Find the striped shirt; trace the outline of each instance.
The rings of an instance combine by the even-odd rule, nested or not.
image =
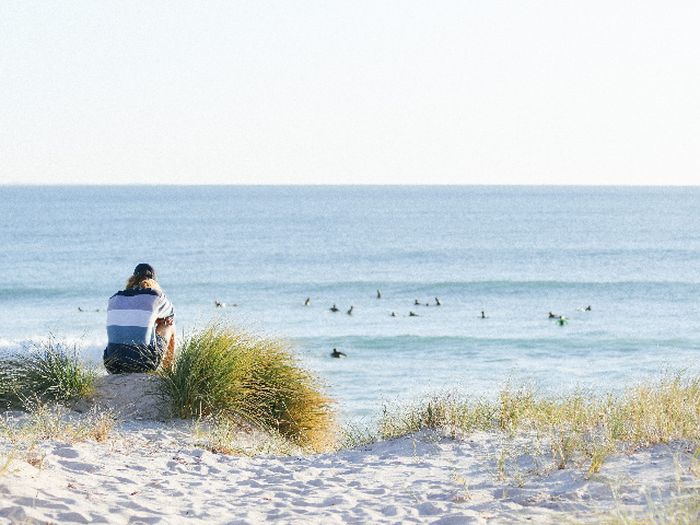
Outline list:
[[[107,318],[108,345],[154,346],[156,338],[155,326],[156,319],[168,317],[174,315],[174,310],[172,304],[163,293],[152,289],[131,289],[117,292],[108,300]]]

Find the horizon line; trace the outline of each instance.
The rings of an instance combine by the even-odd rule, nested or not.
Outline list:
[[[662,188],[666,187],[681,188],[693,188],[700,187],[700,183],[696,184],[679,183],[649,184],[606,184],[542,183],[513,183],[507,184],[473,183],[456,184],[448,183],[435,183],[425,184],[407,183],[403,184],[391,183],[255,183],[161,183],[95,183],[91,182],[83,183],[66,182],[48,183],[26,183],[12,182],[6,183],[0,182],[0,188],[9,187],[132,187],[339,187],[465,187],[554,187],[609,188]]]

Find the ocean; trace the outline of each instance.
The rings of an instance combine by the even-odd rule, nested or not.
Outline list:
[[[288,340],[302,363],[319,376],[345,418],[372,418],[384,404],[408,400],[427,392],[453,390],[477,397],[493,398],[504,384],[531,385],[546,395],[582,388],[609,392],[677,370],[700,372],[700,187],[498,187],[308,186],[294,187],[184,186],[162,187],[0,186],[0,351],[15,351],[49,335],[78,344],[87,360],[99,361],[106,341],[105,305],[140,261],[154,265],[163,288],[175,305],[178,331],[183,334],[219,321],[262,334]],[[568,318],[563,326],[547,317],[550,311]],[[345,360],[328,357],[333,347],[347,354]],[[226,308],[215,308],[214,300],[225,302]],[[336,303],[339,313],[328,311]]]

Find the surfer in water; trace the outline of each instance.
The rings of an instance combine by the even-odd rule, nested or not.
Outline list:
[[[339,311],[339,309],[337,307],[335,303],[334,303],[332,307],[329,310],[334,313]]]
[[[338,358],[347,357],[345,353],[339,351],[335,348],[333,348],[333,350],[330,355],[333,358]]]

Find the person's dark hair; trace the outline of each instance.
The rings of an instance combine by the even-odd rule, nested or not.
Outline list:
[[[161,290],[156,280],[156,273],[152,266],[146,263],[140,263],[135,268],[132,276],[127,279],[126,289],[148,288],[152,289]]]
[[[156,279],[156,274],[154,268],[150,264],[144,263],[140,263],[134,268],[133,275],[136,276],[146,278]]]

